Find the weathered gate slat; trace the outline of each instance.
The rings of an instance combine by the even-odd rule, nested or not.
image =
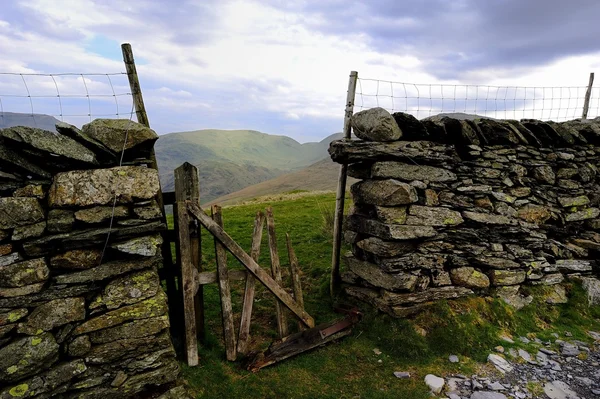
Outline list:
[[[290,271],[292,283],[292,287],[295,299],[299,306],[304,310],[304,305],[302,288],[300,278],[300,272],[299,267],[298,260],[293,249],[290,237],[288,233],[286,233],[286,241],[288,253],[290,267]],[[302,329],[302,325],[299,325],[299,328]]]
[[[255,278],[251,273],[247,273],[241,318],[240,323],[240,327],[238,335],[238,352],[243,354],[247,353],[250,333],[250,324],[255,292]],[[264,221],[265,217],[264,213],[258,211],[255,218],[254,227],[252,238],[251,256],[254,261],[258,262],[260,251]]]
[[[274,220],[272,207],[268,207],[266,210],[269,244],[272,275],[275,281],[279,286],[283,286],[282,282],[280,262],[278,253],[276,236]],[[288,335],[287,320],[283,309],[280,302],[276,301],[275,305],[276,311],[276,315],[279,338],[282,338]]]
[[[221,304],[224,340],[227,360],[231,361],[235,361],[237,357],[232,305],[231,299],[229,279],[227,265],[227,254],[223,246],[215,236],[215,249],[218,281]],[[222,218],[221,207],[214,204],[211,208],[213,220],[219,227],[223,228],[223,222]]]
[[[217,224],[208,216],[204,212],[201,207],[194,203],[188,202],[188,210],[213,236],[219,240],[232,255],[246,267],[248,271],[252,274],[291,311],[308,327],[314,327],[314,319],[300,307],[292,297],[280,286],[275,281],[268,273],[264,270]]]

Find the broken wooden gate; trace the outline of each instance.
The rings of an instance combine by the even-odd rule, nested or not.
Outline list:
[[[208,216],[199,205],[198,171],[193,165],[186,163],[175,170],[175,195],[174,218],[175,223],[177,262],[180,266],[178,276],[182,307],[184,330],[183,339],[187,363],[191,366],[198,365],[197,340],[202,336],[204,325],[203,317],[202,286],[209,283],[218,282],[220,293],[227,360],[235,360],[237,352],[247,353],[255,280],[261,283],[277,298],[277,316],[278,332],[281,339],[287,336],[287,325],[283,311],[284,307],[290,310],[305,327],[314,327],[314,320],[304,309],[298,273],[297,261],[288,235],[287,243],[290,260],[294,297],[287,293],[281,285],[281,276],[272,211],[268,208],[265,216],[261,211],[257,215],[254,226],[251,255],[247,253],[223,230],[221,208],[216,205],[212,207],[212,217]],[[245,279],[246,282],[239,333],[236,345],[229,283],[231,279]],[[200,225],[209,231],[215,240],[216,272],[204,272],[201,267],[201,244]],[[263,227],[266,218],[271,255],[271,269],[273,277],[257,264]],[[226,251],[230,252],[247,270],[228,272]]]

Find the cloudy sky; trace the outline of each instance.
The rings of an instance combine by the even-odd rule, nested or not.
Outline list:
[[[129,91],[124,76],[59,76],[55,78],[17,74],[36,73],[103,73],[124,71],[119,44],[128,42],[132,44],[151,125],[161,134],[202,128],[249,129],[288,135],[302,142],[319,140],[341,130],[349,71],[356,70],[362,78],[382,79],[386,82],[361,81],[356,105],[371,106],[378,100],[388,109],[407,110],[423,118],[432,108],[447,111],[541,107],[550,113],[543,118],[564,118],[581,113],[578,108],[590,71],[600,71],[600,23],[600,3],[596,0],[403,0],[236,1],[220,0],[133,0],[3,0],[0,16],[0,72],[18,75],[0,75],[0,96],[3,111],[30,112],[32,102],[36,112],[69,115],[105,115],[129,113],[131,105],[129,96],[118,96]],[[65,120],[81,125],[87,117],[64,116]],[[552,94],[542,89],[524,89],[536,86],[558,87]],[[591,115],[596,116],[600,101],[592,101]],[[55,96],[57,87],[62,97],[46,99],[36,96]],[[87,89],[92,99],[71,97],[85,95]],[[521,87],[500,89],[483,85]],[[540,102],[540,97],[563,99]],[[420,83],[414,86],[387,82]]]

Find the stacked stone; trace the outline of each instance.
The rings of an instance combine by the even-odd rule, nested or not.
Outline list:
[[[517,307],[522,307],[533,299],[522,295],[521,286],[541,284],[555,286],[550,302],[566,301],[564,286],[558,285],[566,278],[580,278],[591,290],[600,288],[595,261],[600,249],[600,190],[597,166],[600,159],[600,120],[576,120],[563,123],[543,122],[535,120],[509,121],[488,119],[466,114],[440,115],[420,121],[408,114],[398,113],[391,115],[384,110],[377,108],[355,114],[352,120],[353,131],[361,140],[332,142],[330,151],[333,161],[349,164],[348,175],[361,180],[350,187],[354,205],[346,221],[345,239],[353,248],[346,256],[347,269],[343,276],[346,292],[394,316],[407,316],[436,300],[454,298],[471,294],[498,295]]]
[[[65,124],[57,124],[57,133],[24,127],[0,129],[0,398],[27,397],[100,398],[129,397],[149,387],[169,383],[177,378],[178,368],[168,329],[167,300],[161,288],[157,269],[162,261],[160,232],[165,228],[156,199],[159,189],[158,171],[147,167],[152,147],[158,136],[150,129],[129,120],[95,120],[81,129]]]

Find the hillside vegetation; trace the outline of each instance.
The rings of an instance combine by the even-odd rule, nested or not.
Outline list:
[[[288,173],[260,183],[253,185],[247,187],[218,198],[209,202],[223,205],[227,205],[239,203],[243,201],[263,196],[298,191],[332,191],[336,190],[339,173],[339,165],[334,163],[328,157],[305,168],[295,172]],[[349,177],[346,184],[350,185],[357,180]]]
[[[161,136],[157,142],[155,148],[163,190],[172,190],[174,186],[173,179],[173,170],[185,162],[198,166],[201,177],[200,183],[202,202],[207,201],[289,172],[299,170],[327,157],[327,149],[330,142],[341,136],[338,134],[330,136],[319,142],[301,144],[289,137],[272,135],[250,130],[199,130],[189,132],[173,133]]]

